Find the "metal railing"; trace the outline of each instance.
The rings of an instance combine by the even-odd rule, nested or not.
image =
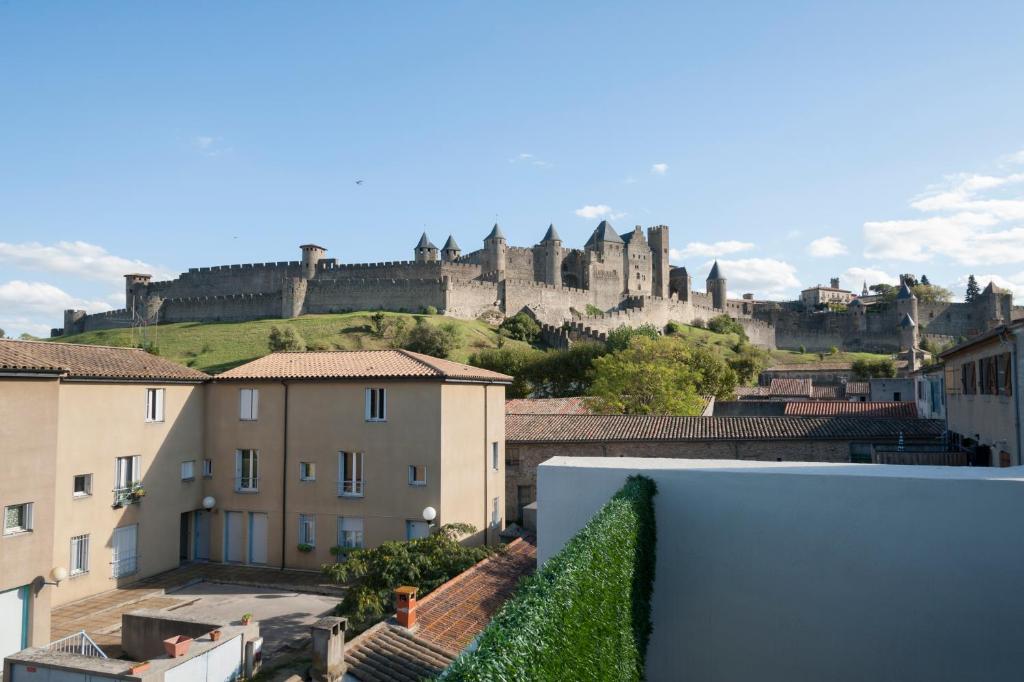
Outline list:
[[[136,503],[145,495],[145,491],[140,482],[133,482],[124,487],[120,487],[113,489],[114,499],[113,505],[116,507]]]
[[[83,656],[99,658],[108,658],[99,646],[83,630],[81,631],[52,642],[46,646],[46,650],[75,654]]]
[[[259,476],[242,476],[234,478],[234,488],[235,492],[243,492],[247,493],[254,492],[258,492],[259,488]]]
[[[112,575],[113,579],[127,576],[134,574],[138,571],[138,565],[139,555],[135,554],[114,560],[110,562]]]
[[[364,496],[364,486],[365,484],[363,480],[338,481],[338,496],[349,497],[360,497]]]

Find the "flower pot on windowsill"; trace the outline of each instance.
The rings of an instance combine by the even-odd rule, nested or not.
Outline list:
[[[297,547],[299,552],[308,553],[312,552],[314,548],[312,545],[304,543],[300,543]]]
[[[179,635],[163,640],[165,650],[168,656],[174,658],[181,657],[187,654],[193,639],[183,635]]]
[[[215,642],[219,640],[222,634],[220,630],[214,630],[209,633],[211,640]]]
[[[138,675],[146,671],[148,671],[151,665],[149,661],[146,661],[134,664],[129,670],[129,674],[134,675]]]
[[[252,614],[251,613],[247,613],[242,615],[241,620],[241,624],[243,625],[247,625],[251,622],[252,618]]]

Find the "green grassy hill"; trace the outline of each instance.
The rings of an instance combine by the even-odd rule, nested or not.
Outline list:
[[[770,354],[770,365],[811,364],[822,362],[851,362],[861,359],[873,360],[889,358],[891,356],[860,352],[839,352],[835,354],[825,353],[823,361],[819,353],[813,352],[802,353],[790,350],[772,350]],[[717,347],[724,357],[728,359],[736,356],[733,349],[739,340],[739,336],[733,333],[719,334],[704,328],[685,325],[680,325],[680,329],[674,336],[696,343],[705,343]]]
[[[234,323],[203,323],[191,322],[162,325],[146,329],[146,339],[156,347],[160,356],[209,373],[218,373],[269,353],[267,342],[271,327],[292,328],[301,336],[309,349],[334,350],[383,349],[392,347],[391,339],[378,337],[373,334],[370,322],[371,312],[355,312],[346,314],[312,315],[287,320],[273,319]],[[471,354],[481,349],[497,347],[497,330],[483,321],[457,319],[436,315],[415,315],[385,312],[388,317],[405,318],[410,328],[417,318],[425,318],[428,324],[453,323],[459,330],[459,344],[449,357],[453,360],[465,363]],[[85,333],[53,340],[75,343],[121,346],[138,346],[143,340],[138,330],[113,329]],[[507,346],[524,343],[506,340]]]

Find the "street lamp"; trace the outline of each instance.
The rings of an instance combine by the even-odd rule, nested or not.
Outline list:
[[[433,522],[436,518],[437,514],[436,510],[432,507],[429,506],[423,509],[422,514],[423,519],[428,523],[428,526],[434,526]]]
[[[210,511],[215,507],[216,501],[214,497],[210,496],[205,496],[202,501],[202,505],[205,510]]]
[[[34,582],[35,588],[35,594],[38,594],[44,586],[49,585],[57,586],[68,577],[68,570],[60,565],[51,569],[50,574],[49,573],[50,580],[40,577],[36,578]]]

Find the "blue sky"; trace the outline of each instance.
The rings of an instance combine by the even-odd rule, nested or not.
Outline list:
[[[0,329],[44,334],[69,306],[100,310],[123,306],[122,273],[137,269],[170,276],[190,266],[296,259],[300,243],[318,242],[342,262],[406,259],[424,228],[438,245],[452,232],[465,250],[476,249],[497,216],[512,244],[534,244],[553,221],[567,244],[579,247],[602,217],[624,232],[636,225],[670,224],[675,259],[701,279],[712,258],[722,260],[731,292],[781,298],[838,274],[850,287],[912,271],[961,292],[968,272],[1024,290],[1024,2],[705,3],[255,2],[191,3],[5,2],[0,8]]]

